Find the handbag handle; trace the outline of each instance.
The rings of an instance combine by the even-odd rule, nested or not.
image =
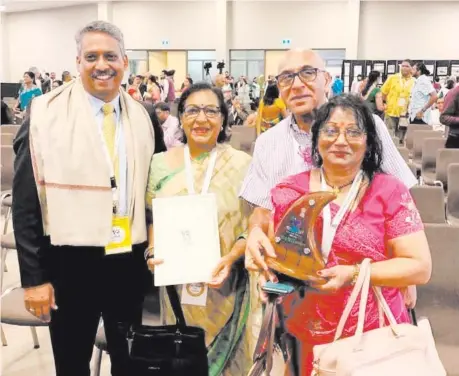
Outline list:
[[[166,289],[169,300],[173,311],[176,318],[176,325],[179,327],[187,327],[186,322],[177,291],[174,285],[168,285],[170,286],[166,286]]]

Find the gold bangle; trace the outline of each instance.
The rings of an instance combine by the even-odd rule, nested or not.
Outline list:
[[[354,265],[353,275],[352,276],[351,284],[353,287],[356,283],[360,272],[360,264],[355,264],[357,265]]]

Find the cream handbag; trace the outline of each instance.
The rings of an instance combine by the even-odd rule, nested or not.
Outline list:
[[[397,324],[393,315],[379,288],[373,287],[380,308],[389,322],[389,326],[383,327],[381,319],[379,328],[363,333],[365,314],[370,286],[370,259],[365,259],[362,264],[357,281],[339,322],[333,343],[315,346],[313,350],[314,356],[314,369],[311,376],[435,376],[445,376],[445,371],[429,358],[429,341],[425,334],[419,327],[409,324]],[[340,339],[346,322],[353,307],[360,294],[360,299],[357,328],[353,337]]]

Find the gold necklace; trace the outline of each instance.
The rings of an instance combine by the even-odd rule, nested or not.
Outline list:
[[[347,183],[337,186],[335,186],[329,183],[325,173],[325,171],[323,175],[326,183],[326,184],[333,189],[333,191],[337,196],[341,191],[342,189],[354,183],[355,177]]]

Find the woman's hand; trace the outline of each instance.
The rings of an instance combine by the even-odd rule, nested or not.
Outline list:
[[[335,292],[347,285],[351,283],[354,277],[355,267],[350,265],[337,265],[332,267],[318,271],[317,274],[327,281],[323,284],[312,284],[311,286],[316,289],[323,292]]]
[[[228,256],[223,256],[220,260],[216,267],[214,269],[212,273],[212,280],[208,283],[209,287],[216,289],[220,288],[231,274],[231,269],[235,261],[232,257]]]
[[[164,260],[162,259],[154,258],[150,258],[147,260],[147,264],[150,271],[154,272],[154,269],[156,265],[158,265],[163,264]]]
[[[269,281],[276,283],[278,282],[278,279],[276,275],[272,272],[268,270],[269,271],[266,271],[260,272],[258,279],[258,285],[257,283],[258,288],[259,296],[262,303],[266,304],[268,301],[268,297],[267,293],[262,290],[262,286],[263,286]]]

